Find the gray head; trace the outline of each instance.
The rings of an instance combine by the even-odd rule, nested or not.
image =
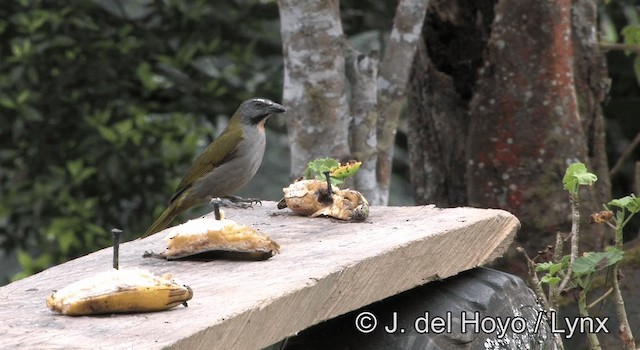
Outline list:
[[[244,101],[239,107],[238,111],[244,124],[256,125],[265,120],[274,113],[282,113],[286,111],[285,107],[268,99],[262,98],[254,98]]]

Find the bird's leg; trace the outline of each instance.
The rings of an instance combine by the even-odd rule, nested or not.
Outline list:
[[[261,203],[260,199],[250,198],[245,199],[241,197],[233,196],[227,196],[223,197],[215,197],[210,200],[210,204],[214,206],[214,214],[217,220],[220,220],[222,217],[220,207],[237,208],[244,209],[251,208],[253,203]]]
[[[253,204],[258,204],[262,205],[261,200],[257,198],[245,198],[237,196],[231,195],[227,196],[221,198],[224,199],[228,200],[228,207],[233,207],[242,208],[244,209],[253,207]]]

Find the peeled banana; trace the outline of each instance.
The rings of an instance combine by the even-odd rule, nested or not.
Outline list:
[[[148,271],[140,270],[119,270],[113,269],[78,281],[52,294],[46,301],[48,307],[53,311],[66,315],[72,316],[116,313],[125,313],[146,312],[166,310],[182,304],[186,306],[186,302],[192,298],[193,292],[188,286],[178,283],[168,274],[161,277],[155,276]]]
[[[204,217],[188,221],[173,228],[171,233],[165,238],[167,242],[166,251],[158,256],[168,260],[183,259],[198,259],[209,260],[217,258],[222,258],[240,260],[266,260],[279,252],[280,246],[268,236],[259,232],[251,227],[239,224],[232,220],[224,218],[218,220]]]

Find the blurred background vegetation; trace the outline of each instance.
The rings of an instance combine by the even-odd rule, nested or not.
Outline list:
[[[282,85],[282,59],[277,5],[275,1],[253,0],[220,1],[188,0],[11,0],[0,3],[0,263],[5,267],[0,274],[0,284],[110,245],[110,228],[123,228],[126,240],[138,237],[163,209],[184,171],[197,153],[212,140],[242,100],[258,95],[280,101]],[[611,98],[606,107],[610,162],[612,166],[640,129],[640,91],[634,71],[634,54],[612,49],[607,55],[612,82]],[[345,32],[356,42],[381,42],[391,23],[397,1],[341,1]],[[640,24],[640,17],[635,1],[613,1],[601,5],[602,33],[605,40],[619,43],[623,26]],[[259,192],[266,199],[277,200],[288,179],[288,161],[279,151],[268,156],[257,176],[268,179],[263,186],[254,185],[248,192],[270,187],[272,192]],[[613,178],[614,197],[632,193],[633,169],[629,162]],[[284,122],[271,118],[268,143],[280,151],[287,148]],[[396,171],[407,182],[406,138],[399,132]],[[400,189],[392,203],[411,204],[411,197]]]

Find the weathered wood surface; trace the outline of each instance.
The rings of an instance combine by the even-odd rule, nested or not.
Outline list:
[[[45,305],[45,300],[52,292],[82,278],[110,268],[112,249],[105,249],[55,267],[0,288],[0,348],[36,349],[55,348],[152,349],[169,347],[179,349],[254,349],[267,346],[317,323],[436,279],[448,277],[491,261],[506,250],[519,226],[518,219],[505,211],[467,208],[439,209],[430,206],[408,207],[372,207],[369,219],[363,223],[343,223],[324,218],[304,218],[276,209],[274,202],[265,202],[262,207],[246,210],[227,210],[227,217],[243,224],[251,225],[275,239],[282,246],[281,253],[266,261],[252,262],[224,261],[198,262],[142,259],[145,250],[163,251],[165,233],[126,243],[120,246],[120,268],[145,268],[157,274],[171,273],[194,290],[194,296],[187,308],[181,306],[165,312],[125,315],[72,317],[52,313]]]

